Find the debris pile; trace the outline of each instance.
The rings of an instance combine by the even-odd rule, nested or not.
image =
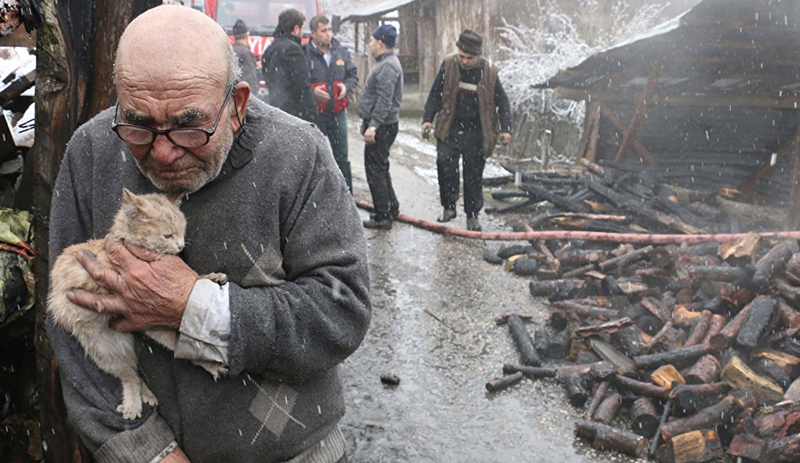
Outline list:
[[[747,461],[764,463],[797,462],[800,448],[800,247],[796,240],[771,240],[752,232],[736,242],[656,245],[620,245],[598,241],[536,241],[526,245],[506,246],[483,257],[519,275],[533,277],[528,286],[533,297],[546,298],[550,305],[548,324],[531,335],[525,324],[533,317],[518,313],[505,315],[496,322],[508,328],[521,357],[519,364],[503,366],[503,376],[486,384],[488,391],[499,391],[527,379],[553,378],[561,384],[572,406],[585,409],[585,419],[575,424],[575,434],[596,448],[614,450],[638,457],[650,456],[661,462]],[[528,176],[517,174],[517,185],[537,201],[549,194],[559,211],[547,219],[568,227],[604,229],[688,232],[693,229],[718,232],[738,231],[740,223],[732,213],[701,213],[699,206],[683,206],[667,197],[672,204],[660,209],[647,207],[658,203],[655,192],[648,201],[610,200],[621,189],[628,198],[646,193],[641,181],[619,183],[611,190],[604,190],[591,174],[570,174],[565,194],[529,189]],[[585,208],[594,204],[594,194],[599,194],[624,211],[629,219],[617,221],[575,216],[594,213]],[[659,192],[658,181],[645,190]]]
[[[514,175],[483,180],[487,186],[504,186],[512,184],[515,188],[504,188],[491,192],[495,200],[510,202],[506,205],[486,209],[487,213],[496,214],[525,211],[546,203],[552,207],[532,217],[525,225],[537,230],[552,228],[615,233],[681,233],[685,234],[738,233],[746,231],[774,230],[783,226],[785,214],[769,208],[756,206],[739,201],[743,196],[736,188],[699,188],[691,190],[673,185],[673,178],[694,174],[690,172],[638,168],[629,164],[606,162],[603,166],[581,159],[581,164],[587,169],[576,171],[564,170],[527,173],[502,165]],[[702,178],[698,177],[698,185],[703,185]]]

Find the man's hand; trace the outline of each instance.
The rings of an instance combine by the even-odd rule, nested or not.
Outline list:
[[[364,140],[366,144],[371,144],[375,143],[375,132],[369,128],[368,127],[364,133]]]
[[[100,295],[81,290],[70,291],[67,296],[70,301],[84,307],[103,313],[107,313],[120,316],[112,322],[112,327],[122,332],[141,331],[153,328],[178,329],[190,295],[198,276],[182,259],[173,255],[159,255],[138,247],[129,248],[110,237],[106,237],[105,248],[112,265],[111,269],[105,266],[90,253],[81,251],[76,257],[97,284],[108,290],[110,294]]]
[[[504,145],[508,145],[511,140],[511,134],[506,132],[503,132],[499,134],[499,138],[500,142]]]
[[[327,102],[331,99],[330,95],[323,86],[318,86],[313,88],[313,93],[315,99],[321,102]]]
[[[433,126],[434,125],[430,122],[423,122],[422,126],[421,127],[421,138],[426,139],[428,139]]]
[[[347,88],[345,84],[341,82],[336,84],[339,89],[339,95],[337,99],[337,100],[341,100],[345,98],[347,94]]]
[[[190,463],[190,461],[186,455],[182,451],[180,448],[177,448],[171,452],[164,458],[159,463]]]

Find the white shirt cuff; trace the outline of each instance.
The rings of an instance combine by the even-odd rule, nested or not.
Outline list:
[[[197,360],[218,362],[228,365],[228,350],[230,334],[230,322],[229,285],[220,286],[216,283],[207,279],[199,279],[195,284],[188,301],[180,326],[177,346],[175,350],[175,358],[190,360]]]

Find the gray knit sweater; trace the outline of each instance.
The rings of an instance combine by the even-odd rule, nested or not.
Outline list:
[[[231,320],[229,377],[218,381],[188,361],[174,359],[173,354],[147,338],[137,336],[140,371],[159,401],[156,411],[146,406],[142,419],[127,421],[114,410],[121,398],[120,381],[99,371],[71,336],[49,322],[48,333],[61,367],[63,391],[71,420],[98,461],[150,462],[174,439],[193,462],[279,462],[295,457],[336,432],[336,425],[345,411],[337,365],[357,349],[366,332],[371,314],[365,239],[357,211],[324,136],[311,125],[250,98],[244,133],[238,137],[219,177],[183,201],[181,208],[187,218],[187,246],[181,256],[197,273],[223,272],[229,276]],[[136,193],[152,192],[155,188],[140,174],[128,149],[110,129],[114,112],[108,109],[78,129],[69,144],[54,190],[50,224],[50,265],[65,246],[105,235],[120,204],[122,186]]]

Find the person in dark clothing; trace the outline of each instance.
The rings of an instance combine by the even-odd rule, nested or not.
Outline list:
[[[393,50],[397,35],[396,29],[388,24],[382,24],[372,33],[369,48],[376,61],[366,80],[365,86],[358,100],[358,115],[363,120],[361,130],[364,137],[365,145],[364,159],[366,175],[375,210],[363,224],[365,228],[391,229],[393,219],[399,212],[399,203],[394,192],[389,171],[389,151],[398,133],[399,111],[402,100],[403,79],[402,68],[398,59]]]
[[[345,178],[347,184],[352,194],[352,184],[350,163],[348,157],[347,124],[346,109],[349,105],[349,96],[353,94],[358,83],[357,69],[349,53],[337,40],[332,38],[332,30],[329,19],[324,16],[316,16],[310,20],[311,39],[305,46],[314,97],[319,110],[317,121],[318,127],[329,139],[336,162]]]
[[[445,58],[431,88],[424,110],[422,129],[423,138],[427,138],[436,117],[434,134],[437,140],[437,169],[441,203],[444,209],[437,221],[446,223],[456,217],[456,204],[459,194],[459,158],[463,157],[464,208],[466,213],[468,230],[479,232],[482,228],[477,216],[483,207],[482,179],[485,161],[492,154],[498,137],[502,144],[508,144],[511,138],[511,117],[509,101],[498,76],[498,68],[482,56],[482,37],[473,31],[464,29],[456,44],[458,52]]]
[[[262,69],[269,96],[268,103],[288,113],[311,122],[315,122],[318,111],[311,92],[310,79],[307,60],[301,44],[302,31],[305,17],[302,13],[294,9],[288,9],[280,13],[278,24],[275,30],[275,38],[272,44],[267,48],[262,57]]]
[[[234,25],[233,30],[233,34],[234,38],[233,49],[238,59],[239,65],[242,72],[242,80],[248,83],[250,87],[250,91],[252,95],[257,95],[259,90],[259,80],[256,59],[248,44],[249,32],[247,24],[239,18]]]

